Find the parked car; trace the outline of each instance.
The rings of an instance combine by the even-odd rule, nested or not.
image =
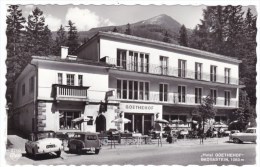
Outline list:
[[[84,150],[85,151],[91,151],[96,153],[94,154],[99,154],[99,152],[101,148],[101,143],[99,139],[98,140],[98,135],[96,133],[86,132],[75,132],[75,133],[74,137],[70,139],[68,143],[68,147],[70,152],[77,152],[78,154],[82,154]]]
[[[32,155],[36,158],[37,155],[41,154],[45,154],[53,152],[55,152],[58,157],[61,155],[62,145],[62,141],[57,138],[56,139],[56,135],[54,131],[39,131],[30,134],[29,139],[25,144],[25,148],[26,154],[31,155]]]
[[[248,128],[245,132],[237,133],[230,134],[229,140],[234,142],[235,143],[251,142],[256,142],[256,128]]]
[[[240,132],[239,130],[231,130],[231,134],[237,133],[241,133]]]
[[[223,135],[224,136],[229,136],[231,133],[232,132],[228,130],[224,130]]]

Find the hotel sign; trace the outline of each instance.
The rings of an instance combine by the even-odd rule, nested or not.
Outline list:
[[[120,106],[120,110],[126,113],[152,113],[154,114],[159,112],[160,114],[162,111],[162,105],[145,104],[131,103],[121,103]]]
[[[126,110],[127,109],[140,110],[153,110],[153,106],[149,106],[137,105],[125,105]]]

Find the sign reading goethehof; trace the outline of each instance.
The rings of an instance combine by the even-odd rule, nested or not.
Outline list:
[[[146,104],[130,103],[121,103],[120,106],[120,110],[126,113],[154,113],[152,114],[160,113],[161,115],[162,111],[162,105]]]

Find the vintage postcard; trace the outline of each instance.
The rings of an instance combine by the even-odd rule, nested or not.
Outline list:
[[[6,165],[155,165],[197,165],[201,166],[210,165],[257,166],[259,162],[256,151],[258,146],[257,107],[257,64],[256,42],[258,15],[256,1],[245,3],[241,1],[227,4],[223,1],[212,3],[205,2],[185,4],[149,1],[129,2],[125,1],[91,2],[50,2],[38,1],[31,2],[7,1],[1,8],[2,23],[6,27],[1,27],[3,46],[1,51],[5,56],[1,58],[1,73],[2,113],[6,122],[2,152]]]

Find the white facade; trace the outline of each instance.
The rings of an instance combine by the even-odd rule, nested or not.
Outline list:
[[[66,57],[34,57],[31,63],[36,65],[28,65],[16,81],[15,97],[14,101],[17,126],[28,132],[35,130],[76,131],[103,131],[114,128],[147,134],[150,129],[155,126],[154,119],[161,119],[172,120],[179,119],[189,123],[193,118],[193,110],[201,103],[202,97],[211,96],[215,101],[215,106],[218,110],[215,121],[227,121],[232,111],[238,107],[239,83],[239,60],[223,56],[188,48],[146,39],[109,32],[108,33],[100,32],[77,50],[78,59]],[[92,118],[92,121],[77,125],[71,120],[80,117]],[[122,116],[132,121],[123,125],[112,121]],[[114,92],[109,97],[105,96],[108,91]],[[33,92],[29,86],[34,85]],[[103,104],[108,104],[105,110]],[[34,84],[30,83],[33,78]]]
[[[109,32],[101,32],[95,36],[86,44],[79,49],[78,56],[84,59],[90,59],[102,61],[115,66],[109,70],[109,89],[115,91],[114,96],[108,100],[117,101],[122,104],[127,104],[129,103],[138,105],[142,104],[153,105],[157,105],[161,106],[162,118],[169,120],[182,118],[187,121],[192,119],[192,111],[199,105],[202,98],[214,94],[216,103],[215,106],[218,110],[216,117],[216,121],[227,121],[231,111],[238,107],[239,87],[239,65],[240,61],[236,59],[211,53],[188,48],[142,38]],[[140,111],[121,109],[125,113],[140,114],[140,112],[144,114],[150,113],[146,110]],[[134,92],[138,92],[136,98]],[[133,123],[135,118],[131,118]],[[142,86],[147,83],[148,86]],[[144,93],[146,88],[147,93]],[[134,83],[136,82],[136,89]],[[131,130],[134,131],[133,127]]]

